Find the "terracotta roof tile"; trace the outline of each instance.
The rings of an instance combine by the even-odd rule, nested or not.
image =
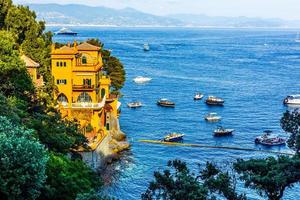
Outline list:
[[[22,55],[21,58],[25,63],[26,67],[39,67],[40,65],[40,64],[34,61],[30,58],[25,55]]]
[[[97,51],[101,49],[101,48],[90,44],[86,42],[85,42],[83,43],[82,43],[79,45],[77,47],[78,50],[86,50]]]

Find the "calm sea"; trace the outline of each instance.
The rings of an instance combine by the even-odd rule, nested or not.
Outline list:
[[[280,119],[283,112],[287,109],[282,103],[284,97],[289,94],[300,93],[300,44],[294,42],[297,30],[257,30],[245,29],[241,30],[223,29],[176,29],[170,28],[160,29],[108,28],[83,27],[72,29],[80,33],[75,39],[80,41],[90,38],[98,38],[104,43],[106,48],[112,50],[113,55],[118,57],[125,64],[127,81],[123,90],[121,124],[122,129],[127,135],[132,146],[131,150],[123,154],[121,160],[109,167],[107,174],[109,182],[104,190],[109,194],[120,199],[139,199],[140,195],[148,187],[148,182],[152,180],[154,171],[164,169],[168,160],[179,159],[186,161],[193,170],[197,173],[199,163],[203,165],[206,161],[212,161],[226,168],[230,163],[238,158],[244,159],[265,157],[271,155],[265,153],[183,147],[173,147],[139,143],[138,139],[159,139],[171,131],[186,133],[185,142],[222,146],[234,146],[259,149],[264,147],[254,145],[254,138],[262,133],[266,129],[270,129],[280,134],[285,135],[280,126]],[[215,95],[224,98],[226,102],[224,107],[207,107],[203,101],[193,101],[193,96],[198,90],[206,95]],[[218,125],[236,129],[234,136],[222,138],[213,138],[212,131]],[[164,97],[176,102],[176,109],[161,108],[156,105],[156,99]],[[224,120],[217,124],[206,123],[203,118],[209,112],[216,112],[222,116]],[[300,199],[299,186],[286,190],[284,200]],[[144,85],[137,85],[131,80],[137,76],[146,76],[154,79],[148,84]],[[144,107],[134,110],[126,107],[126,103],[137,100],[143,103]],[[250,199],[260,199],[256,193],[239,187],[241,192],[246,192]],[[62,42],[71,41],[75,37],[67,37],[55,36],[53,40]],[[150,43],[151,52],[143,52],[143,43]],[[290,151],[285,147],[278,147],[269,149],[276,151]],[[48,28],[56,31],[60,28]]]

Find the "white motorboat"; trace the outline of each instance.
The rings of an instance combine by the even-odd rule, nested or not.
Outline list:
[[[135,108],[142,107],[142,103],[140,102],[130,102],[132,103],[128,103],[127,106],[130,108]]]
[[[140,76],[137,77],[132,80],[136,83],[141,84],[146,83],[152,80],[152,78]]]
[[[200,100],[205,96],[201,93],[196,93],[194,97],[194,100]]]
[[[74,32],[69,29],[65,28],[64,28],[60,29],[60,30],[56,32],[56,35],[77,35],[77,32]]]
[[[148,43],[145,43],[143,47],[144,49],[144,51],[150,51],[150,47]]]
[[[213,96],[209,96],[207,100],[206,99],[206,103],[207,105],[216,106],[223,106],[224,102],[225,102],[224,100],[218,97]]]
[[[232,135],[232,134],[234,131],[234,129],[225,129],[224,127],[220,126],[218,127],[216,127],[218,128],[214,130],[214,136],[219,137],[223,136],[227,136]]]
[[[209,114],[205,116],[205,120],[211,122],[216,122],[221,120],[222,119],[221,116],[218,116],[217,113],[209,113]]]
[[[166,142],[179,142],[183,140],[183,137],[186,135],[179,133],[172,133],[168,134],[168,135],[164,137],[163,141]]]
[[[285,98],[283,102],[284,104],[291,105],[300,105],[300,94],[296,94],[298,95],[290,95]]]

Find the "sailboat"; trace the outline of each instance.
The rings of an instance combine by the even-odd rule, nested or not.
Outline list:
[[[297,36],[295,40],[295,42],[300,43],[300,35],[298,31]]]

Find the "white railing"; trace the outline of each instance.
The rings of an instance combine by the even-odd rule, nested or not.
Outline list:
[[[106,99],[106,96],[104,96],[104,97],[100,103],[92,103],[86,102],[76,103],[72,103],[72,108],[85,109],[99,109],[103,107],[104,107]]]

